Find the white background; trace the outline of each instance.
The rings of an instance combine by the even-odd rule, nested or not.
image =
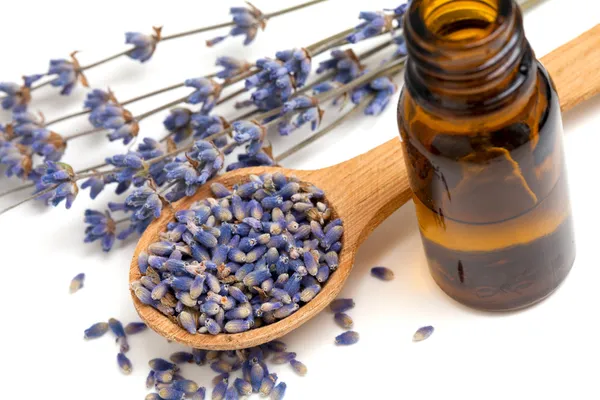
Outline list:
[[[575,266],[564,285],[550,298],[534,308],[512,314],[489,314],[472,311],[449,299],[431,280],[426,266],[412,205],[405,205],[380,226],[360,249],[352,275],[342,293],[356,300],[357,307],[350,312],[362,337],[354,347],[335,348],[333,338],[341,332],[326,311],[284,339],[310,369],[306,378],[297,377],[288,365],[275,369],[288,385],[288,399],[362,398],[367,399],[491,399],[600,399],[597,364],[600,355],[598,318],[600,269],[598,265],[597,159],[600,145],[600,98],[596,98],[565,115],[566,146],[577,237],[578,254]],[[130,338],[134,374],[126,378],[116,367],[117,348],[110,336],[87,343],[82,338],[85,327],[113,316],[125,322],[137,320],[127,289],[127,274],[134,243],[118,246],[109,254],[102,253],[97,245],[83,245],[83,210],[88,207],[102,208],[113,196],[108,192],[92,203],[84,191],[71,210],[45,208],[31,203],[0,217],[0,263],[3,273],[0,354],[3,381],[1,398],[142,399],[148,359],[183,349],[150,332]],[[164,24],[166,34],[228,20],[227,8],[242,2],[214,1],[105,1],[101,2],[21,0],[0,3],[1,80],[17,80],[21,75],[44,71],[50,58],[66,57],[72,50],[82,50],[80,60],[84,64],[123,49],[123,32],[128,30],[149,32],[152,25]],[[144,66],[125,58],[88,72],[93,86],[103,88],[109,84],[121,100],[212,71],[215,56],[228,54],[253,59],[274,54],[276,50],[307,45],[355,24],[358,11],[397,6],[393,1],[332,1],[271,21],[253,46],[244,49],[237,38],[209,50],[202,43],[213,36],[212,32],[160,45],[154,58]],[[380,118],[356,118],[284,164],[293,168],[320,168],[348,159],[397,135],[394,101]],[[596,0],[549,0],[526,15],[526,32],[539,57],[600,22]],[[100,137],[77,140],[67,151],[66,159],[77,169],[99,162],[107,155],[124,151],[122,146]],[[70,98],[59,98],[52,88],[35,92],[34,106],[51,118],[80,109],[85,92],[80,89]],[[206,386],[214,374],[207,367],[185,366],[183,374]],[[370,267],[381,264],[394,269],[396,280],[382,283],[369,276]],[[161,123],[164,114],[142,122],[142,134],[157,137],[163,134]],[[130,109],[137,114],[180,96],[183,91],[134,105]],[[79,272],[87,273],[86,288],[74,295],[68,295],[69,280]],[[420,326],[432,324],[437,330],[426,342],[411,343],[412,334]],[[83,119],[55,127],[64,135],[89,126]],[[256,5],[267,12],[296,2],[257,0]],[[276,154],[307,133],[299,131],[294,138],[274,141]],[[0,183],[2,190],[16,183],[3,177]],[[0,201],[1,208],[20,198],[15,196]]]

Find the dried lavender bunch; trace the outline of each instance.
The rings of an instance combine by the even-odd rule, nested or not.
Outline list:
[[[314,298],[328,279],[331,271],[337,268],[343,230],[341,219],[330,220],[332,212],[325,203],[323,191],[312,185],[277,173],[251,177],[249,181],[235,186],[231,191],[217,182],[210,187],[217,198],[208,198],[197,203],[189,209],[176,212],[175,221],[168,224],[168,231],[161,235],[161,241],[148,246],[148,253],[139,257],[139,264],[143,278],[131,284],[132,289],[140,301],[155,308],[171,318],[189,333],[240,333],[287,317]]]
[[[264,29],[267,20],[273,18],[320,3],[327,0],[313,0],[299,5],[264,14],[255,7],[248,3],[248,8],[235,7],[231,9],[232,21],[169,35],[162,35],[162,27],[153,27],[153,34],[145,34],[138,32],[126,32],[125,37],[125,44],[130,45],[129,49],[87,65],[82,66],[75,57],[76,52],[72,53],[69,60],[65,59],[57,59],[51,60],[47,72],[25,77],[25,85],[21,86],[16,84],[6,82],[0,83],[0,92],[5,92],[6,96],[0,100],[4,109],[12,109],[16,107],[21,112],[31,99],[30,91],[49,85],[61,88],[60,94],[69,96],[79,80],[83,86],[89,87],[83,72],[87,70],[94,68],[121,57],[125,56],[143,63],[149,60],[154,53],[158,44],[166,41],[228,27],[233,27],[228,36],[246,35],[245,45],[250,44],[256,35],[259,26]],[[227,36],[209,40],[207,44],[211,45],[223,40]],[[36,86],[32,84],[45,77],[51,78]]]

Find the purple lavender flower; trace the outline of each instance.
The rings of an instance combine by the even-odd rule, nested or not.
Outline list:
[[[411,4],[412,0],[408,0],[407,2],[399,6],[392,10],[395,18],[400,24],[402,19],[403,18]]]
[[[124,203],[113,203],[111,201],[108,205],[111,211],[118,211],[131,212],[130,225],[124,230],[119,233],[117,237],[120,240],[124,240],[133,233],[136,232],[141,234],[154,219],[160,217],[162,211],[163,201],[153,188],[141,188],[133,191],[126,199]]]
[[[136,32],[128,32],[125,34],[126,38],[126,44],[130,44],[135,47],[127,53],[127,56],[135,60],[137,60],[143,63],[151,58],[156,48],[157,43],[161,40],[161,33],[162,27],[153,27],[154,34],[148,35]]]
[[[146,164],[140,155],[135,152],[129,152],[126,154],[121,154],[106,158],[106,163],[120,170],[114,174],[117,182],[131,181],[138,177],[145,181],[145,178],[141,176],[143,174],[143,170],[147,168]]]
[[[188,79],[184,82],[185,86],[197,89],[188,97],[187,102],[190,104],[202,104],[201,113],[208,114],[214,107],[220,96],[222,90],[222,86],[213,80],[205,78],[195,78],[193,79]]]
[[[63,95],[69,95],[77,83],[78,79],[84,87],[89,87],[87,80],[83,74],[79,62],[75,56],[77,52],[74,52],[70,54],[71,61],[64,59],[55,59],[50,61],[50,64],[47,75],[57,75],[51,82],[51,85],[55,87],[61,87],[62,89],[60,93]]]
[[[116,224],[108,210],[104,213],[88,209],[85,212],[84,222],[89,225],[85,231],[85,236],[84,243],[91,243],[98,240],[101,240],[103,251],[107,252],[111,250],[115,240],[115,236]]]
[[[35,74],[33,75],[23,76],[24,84],[25,87],[30,88],[31,88],[32,85],[43,77],[47,75],[45,74]]]
[[[3,92],[6,96],[2,100],[1,105],[3,109],[7,110],[11,109],[15,112],[24,112],[31,98],[30,91],[29,87],[25,86],[21,86],[15,83],[7,82],[0,82],[0,92]]]
[[[266,22],[265,16],[263,14],[260,10],[248,3],[249,8],[239,7],[233,7],[230,9],[230,13],[233,17],[234,26],[230,31],[228,35],[215,37],[215,38],[207,41],[206,43],[209,47],[221,42],[229,36],[237,36],[241,35],[245,36],[244,45],[250,44],[255,38],[259,28],[264,30]]]
[[[260,125],[253,121],[237,121],[233,123],[233,138],[236,143],[241,144],[248,143],[247,152],[250,155],[255,155],[261,150],[266,134],[266,129],[264,126]]]
[[[318,126],[322,118],[324,112],[318,105],[318,101],[316,98],[305,96],[299,96],[290,100],[283,105],[281,116],[281,120],[278,124],[278,130],[281,135],[287,135],[296,129],[309,122],[311,122],[312,130],[315,130]]]
[[[326,71],[333,70],[335,74],[333,80],[340,83],[346,84],[358,77],[363,69],[359,59],[351,49],[343,51],[341,50],[334,50],[330,53],[332,58],[320,63],[316,72],[321,73]]]
[[[291,97],[294,89],[292,78],[282,62],[278,60],[260,59],[256,64],[260,71],[246,80],[245,85],[247,89],[256,88],[251,97],[255,105],[261,110],[265,111],[280,107],[286,101]]]
[[[284,66],[287,70],[294,78],[295,87],[302,87],[306,82],[311,70],[312,61],[310,56],[305,49],[293,49],[291,50],[280,51],[276,53],[276,58],[284,63]]]
[[[38,129],[43,128],[44,124],[43,116],[27,112],[21,112],[19,113],[13,113],[13,120],[9,128],[8,128],[15,137],[19,138],[19,143],[23,145],[30,146],[34,141],[34,132]]]
[[[131,113],[120,105],[111,103],[107,103],[94,109],[90,115],[90,121],[93,126],[110,130],[108,137],[110,141],[123,140],[123,144],[127,145],[139,134],[139,125]]]
[[[66,148],[67,143],[62,136],[45,128],[40,128],[33,131],[33,143],[31,144],[31,148],[34,152],[43,157],[45,161],[59,161],[62,157]]]
[[[192,131],[192,128],[190,124],[191,120],[192,111],[187,108],[173,108],[163,122],[163,124],[165,127],[172,135],[173,140],[177,143],[182,141],[189,137]]]
[[[218,78],[225,79],[229,79],[237,76],[247,71],[251,68],[251,64],[245,61],[236,59],[232,57],[224,56],[217,58],[216,65],[224,68],[216,74]]]
[[[32,169],[32,159],[31,150],[25,146],[16,143],[5,141],[0,141],[0,165],[4,165],[7,167],[5,173],[6,177],[16,176],[20,178],[27,178]]]
[[[87,179],[81,185],[81,189],[85,189],[90,188],[90,199],[94,199],[102,192],[104,188],[107,183],[111,183],[113,182],[107,181],[107,176],[103,175],[98,177],[94,176]]]
[[[203,139],[227,129],[229,125],[223,117],[212,115],[205,115],[200,113],[196,113],[191,116],[191,124],[193,131],[194,138],[199,139]],[[213,143],[220,148],[227,144],[227,137],[222,136],[213,140]]]
[[[263,150],[254,155],[244,154],[238,154],[238,161],[227,166],[227,171],[230,171],[242,168],[252,167],[259,166],[271,166],[276,165],[272,158],[267,155]]]
[[[78,192],[78,188],[75,179],[75,174],[71,166],[67,164],[50,161],[47,161],[45,174],[41,178],[41,182],[46,185],[52,185],[57,186],[51,191],[51,195],[46,202],[51,203],[54,207],[64,200],[66,201],[66,208],[69,209],[75,199]]]
[[[346,38],[351,43],[355,43],[378,35],[387,31],[391,31],[393,28],[392,23],[394,19],[394,15],[390,15],[383,12],[360,12],[359,18],[365,21],[357,26],[355,31]]]
[[[219,172],[223,166],[224,162],[224,156],[212,143],[198,139],[194,144],[190,152],[184,155],[178,156],[170,163],[165,166],[167,173],[167,179],[174,183],[174,187],[165,197],[171,202],[176,201],[184,197],[193,195],[201,185],[205,183]]]
[[[87,109],[94,110],[101,106],[106,104],[114,100],[114,96],[111,92],[107,92],[100,89],[94,89],[86,95],[86,99],[84,103],[84,108]]]
[[[365,109],[365,115],[378,115],[383,111],[389,102],[391,97],[395,92],[397,88],[390,78],[386,77],[380,77],[361,87],[354,90],[351,95],[351,99],[354,104],[359,104],[366,95],[374,95],[374,97]]]

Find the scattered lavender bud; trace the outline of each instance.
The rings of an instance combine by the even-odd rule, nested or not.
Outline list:
[[[149,389],[153,388],[155,386],[156,382],[155,375],[154,371],[151,370],[148,375],[146,379],[146,388]]]
[[[225,396],[225,400],[238,400],[239,398],[237,390],[234,386],[230,386],[227,390]]]
[[[145,400],[162,400],[158,393],[150,393],[146,395]]]
[[[72,294],[83,288],[84,283],[85,275],[84,273],[80,273],[73,278],[70,284],[70,293]]]
[[[425,326],[418,329],[413,336],[413,341],[416,342],[422,341],[430,337],[431,335],[434,331],[434,327],[432,326]]]
[[[204,387],[200,387],[190,398],[190,400],[205,400],[206,392],[206,388]]]
[[[342,312],[338,312],[334,314],[334,319],[337,324],[344,329],[352,329],[353,327],[353,321],[351,317],[347,314]]]
[[[110,318],[108,322],[109,327],[110,329],[117,338],[117,339],[126,337],[126,334],[123,326],[121,322],[118,320],[114,318]]]
[[[130,360],[122,353],[118,353],[117,358],[118,365],[120,369],[124,374],[129,375],[132,371],[132,365]]]
[[[171,353],[170,359],[173,363],[178,364],[186,363],[190,363],[194,362],[194,356],[192,353],[186,352],[177,352],[172,354]]]
[[[186,394],[190,395],[195,393],[198,391],[199,387],[194,381],[188,380],[175,380],[172,386],[175,390],[183,392]]]
[[[211,399],[214,400],[223,400],[228,386],[228,381],[227,379],[223,379],[215,386],[212,392],[212,396]]]
[[[359,335],[357,332],[353,331],[348,331],[338,335],[335,339],[335,343],[338,345],[351,345],[357,343],[359,339]]]
[[[381,280],[386,281],[390,281],[394,279],[394,275],[393,271],[385,267],[373,267],[371,270],[371,274],[375,277]]]
[[[126,325],[124,330],[126,335],[131,335],[139,333],[144,331],[147,329],[147,325],[145,323],[141,322],[133,322]]]
[[[94,324],[90,327],[84,331],[84,339],[93,339],[101,337],[109,330],[109,324],[104,322],[100,322]]]
[[[259,389],[259,393],[264,397],[270,395],[276,383],[277,379],[278,379],[277,374],[273,373],[264,377],[262,381]]]
[[[234,381],[234,386],[240,396],[247,396],[251,395],[253,391],[252,386],[250,383],[242,379],[238,378]]]
[[[307,367],[302,363],[301,362],[294,359],[292,359],[291,361],[290,359],[290,364],[296,373],[297,373],[301,376],[305,376],[307,372]]]
[[[210,366],[213,371],[214,371],[221,374],[225,373],[229,373],[232,372],[232,365],[227,362],[223,360],[219,360],[214,362]]]
[[[270,395],[270,400],[281,400],[284,398],[287,387],[287,385],[283,382],[281,382],[273,389]]]
[[[294,359],[295,359],[297,353],[293,352],[287,352],[283,351],[277,353],[272,357],[271,362],[275,364],[285,364],[289,362]]]
[[[337,299],[333,300],[330,304],[330,310],[335,313],[344,312],[345,312],[353,308],[354,308],[355,304],[353,299],[347,298],[343,298],[341,299]]]
[[[156,358],[149,361],[149,365],[152,370],[157,371],[165,371],[172,370],[176,369],[176,365],[165,360],[160,358]]]
[[[166,387],[161,389],[160,389],[158,393],[161,399],[166,400],[183,400],[185,395],[185,393],[181,391],[179,391],[171,387]]]
[[[172,382],[174,373],[171,369],[166,371],[155,371],[155,379],[159,382],[164,384],[168,384]]]

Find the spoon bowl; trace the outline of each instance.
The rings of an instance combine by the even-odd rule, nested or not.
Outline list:
[[[396,138],[358,157],[334,166],[314,171],[304,171],[270,167],[258,167],[242,169],[227,173],[210,182],[219,182],[229,188],[249,180],[249,175],[280,172],[287,176],[295,176],[302,181],[314,184],[325,192],[325,197],[334,218],[342,218],[344,225],[344,231],[338,269],[332,273],[318,295],[291,315],[274,323],[237,334],[222,333],[217,335],[189,333],[153,307],[144,304],[132,293],[135,308],[144,322],[163,337],[191,347],[212,350],[231,350],[256,346],[281,337],[304,323],[321,311],[337,296],[351,271],[357,250],[368,234],[395,210],[410,199],[411,194],[402,156],[400,141]],[[133,282],[142,278],[137,261],[140,253],[147,250],[149,245],[160,240],[159,235],[166,230],[167,224],[174,220],[175,211],[188,209],[197,201],[212,196],[209,183],[201,187],[194,196],[185,198],[164,209],[161,216],[149,226],[137,245],[131,265],[129,281]]]

